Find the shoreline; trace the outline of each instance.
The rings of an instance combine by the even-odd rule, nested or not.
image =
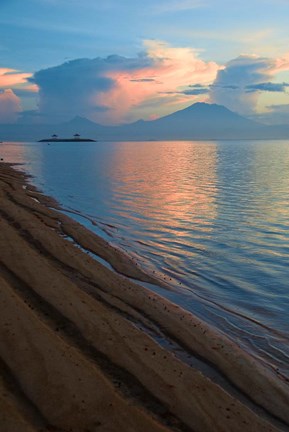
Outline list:
[[[0,163],[0,225],[1,231],[0,254],[1,313],[0,364],[0,420],[6,427],[5,431],[118,431],[266,431],[289,430],[289,385],[274,371],[266,368],[213,328],[174,304],[134,282],[123,275],[145,282],[160,283],[137,267],[134,261],[77,222],[56,210],[61,210],[56,201],[43,195],[27,183],[28,176],[13,169],[13,165]],[[70,238],[83,249],[92,252],[111,264],[116,272],[111,271],[65,238]]]

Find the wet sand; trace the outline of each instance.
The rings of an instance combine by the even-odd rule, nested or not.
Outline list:
[[[0,430],[4,432],[49,431],[96,432],[213,431],[289,431],[289,385],[276,370],[266,368],[243,351],[233,342],[189,313],[128,279],[125,275],[144,281],[154,282],[153,278],[145,274],[134,261],[76,222],[57,211],[57,203],[27,184],[27,177],[6,164],[0,163],[0,406]],[[92,252],[109,262],[116,271],[111,270],[87,254],[84,250]]]

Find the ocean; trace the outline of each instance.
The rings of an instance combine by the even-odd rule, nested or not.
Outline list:
[[[45,193],[56,198],[69,215],[138,259],[145,270],[166,281],[170,288],[150,287],[217,328],[269,367],[279,368],[280,372],[289,376],[289,141],[198,141],[59,143],[0,143],[0,156],[7,162],[17,162],[23,164],[20,168],[33,175],[31,182]]]

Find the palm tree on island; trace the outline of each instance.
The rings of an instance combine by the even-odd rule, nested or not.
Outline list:
[[[54,140],[58,138],[58,135],[57,134],[53,134],[51,137],[53,138],[51,139],[55,139]]]
[[[76,140],[80,139],[80,134],[76,133],[75,135],[74,133],[74,139]]]

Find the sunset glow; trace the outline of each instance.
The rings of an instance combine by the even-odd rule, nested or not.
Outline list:
[[[145,41],[146,55],[151,61],[151,65],[130,71],[115,71],[109,72],[105,75],[112,79],[115,85],[109,92],[96,95],[96,104],[102,104],[108,107],[109,111],[103,114],[103,121],[106,122],[112,121],[116,123],[132,119],[131,114],[135,108],[157,96],[161,99],[160,104],[162,111],[150,114],[158,117],[167,105],[171,105],[172,103],[168,95],[174,94],[174,111],[178,107],[182,107],[183,102],[189,102],[182,93],[182,89],[194,84],[200,83],[206,85],[212,82],[216,77],[217,71],[221,68],[216,63],[212,62],[207,63],[200,59],[194,50],[187,48],[179,48],[171,47],[164,43],[159,41]],[[196,97],[190,97],[190,103],[192,103]]]
[[[278,1],[278,9],[271,0],[262,3],[262,13],[260,0],[251,0],[250,5],[250,16],[245,2],[228,9],[225,0],[217,3],[212,1],[149,1],[145,9],[138,4],[129,0],[125,6],[113,0],[105,7],[96,2],[85,0],[81,6],[74,2],[71,9],[69,2],[38,2],[27,0],[25,8],[8,1],[0,6],[1,12],[0,24],[5,36],[5,44],[0,47],[1,56],[0,69],[0,92],[9,89],[19,98],[27,119],[31,115],[31,121],[39,116],[46,122],[66,121],[76,116],[82,116],[101,124],[118,124],[161,117],[199,101],[219,104],[245,116],[263,116],[263,121],[274,122],[277,114],[277,106],[281,106],[283,115],[289,114],[288,90],[289,76],[289,64],[287,23],[284,17],[289,15],[289,3]],[[256,13],[259,17],[258,23],[252,18]],[[60,37],[62,48],[57,46]]]
[[[28,78],[32,76],[32,74],[30,73],[21,73],[12,69],[4,68],[0,68],[0,88],[7,88],[17,86],[17,85],[26,83]]]

